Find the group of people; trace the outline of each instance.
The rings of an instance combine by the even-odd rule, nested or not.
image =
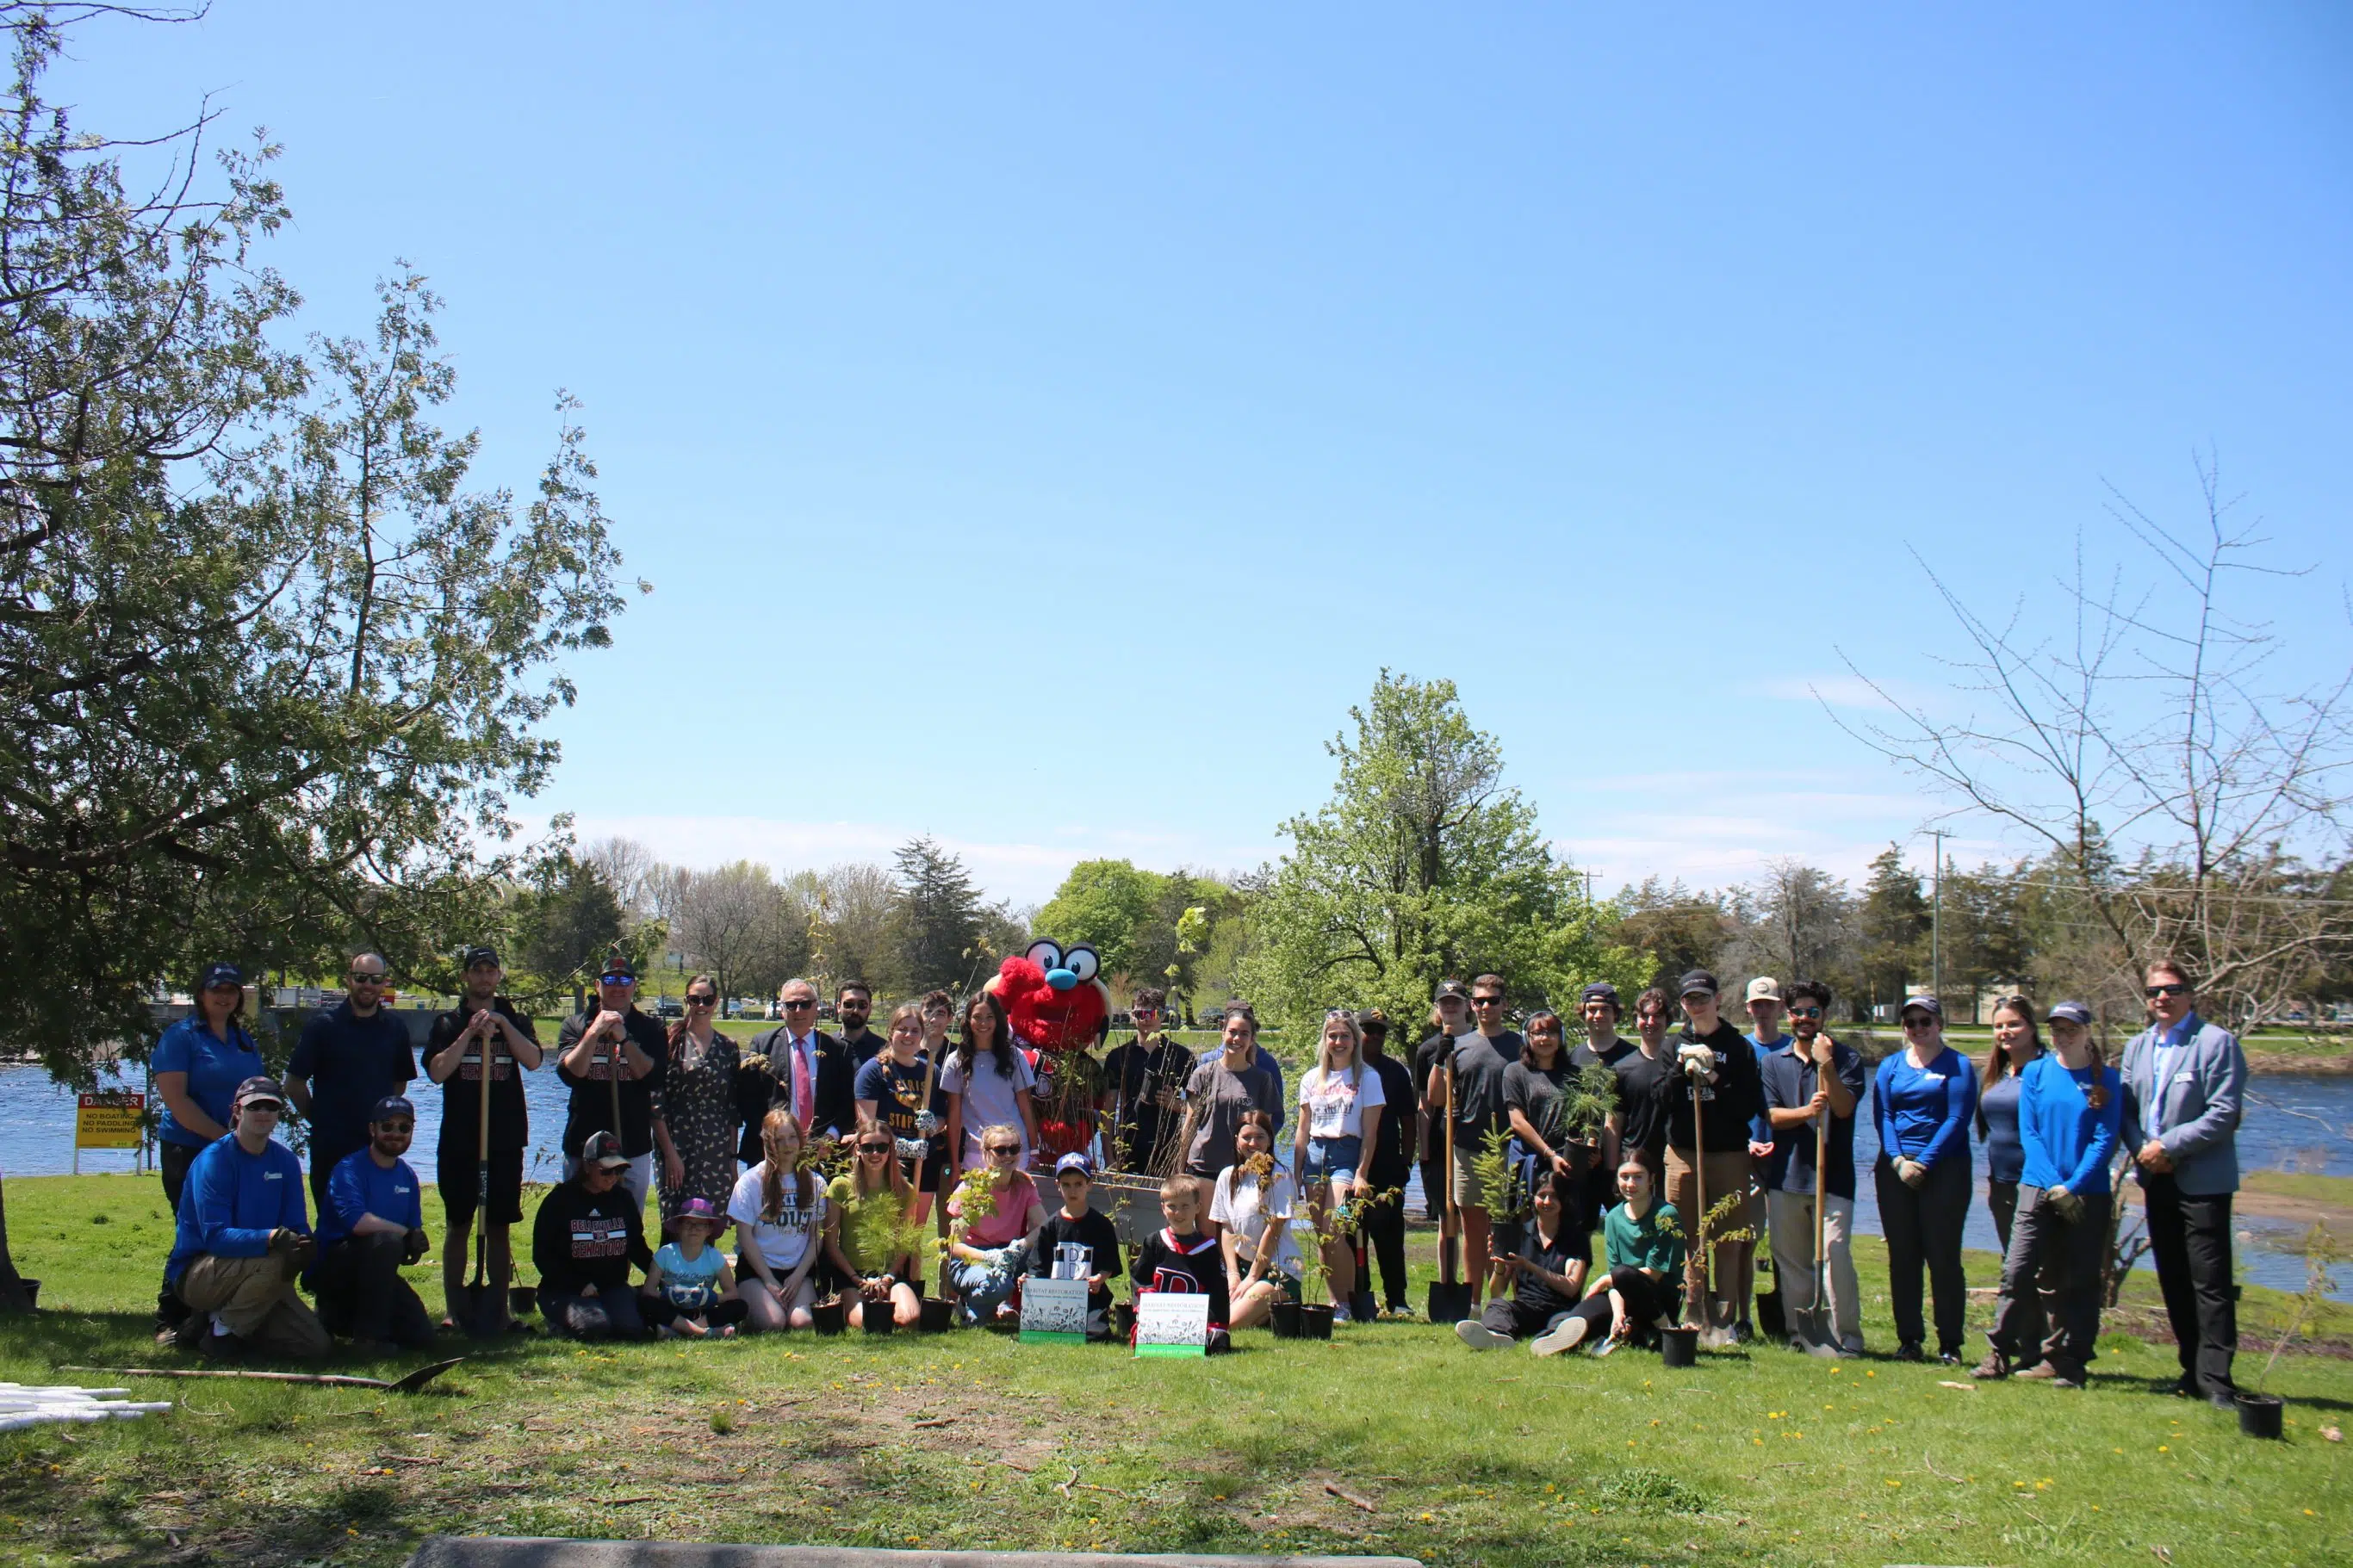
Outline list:
[[[564,1181],[540,1202],[531,1241],[549,1329],[583,1337],[770,1331],[809,1326],[820,1300],[915,1322],[929,1260],[965,1322],[1008,1320],[1026,1278],[1085,1279],[1091,1334],[1108,1336],[1113,1286],[1207,1292],[1217,1334],[1263,1321],[1315,1274],[1341,1320],[1408,1316],[1405,1194],[1415,1172],[1449,1258],[1462,1249],[1465,1344],[1610,1352],[1681,1321],[1727,1342],[1749,1339],[1761,1235],[1784,1315],[1816,1354],[1863,1350],[1854,1262],[1855,1126],[1868,1101],[1899,1359],[1936,1358],[1963,1361],[1962,1236],[1979,1146],[2005,1260],[1989,1346],[1974,1373],[2081,1386],[2093,1359],[2118,1148],[2146,1194],[2150,1242],[2189,1394],[2228,1402],[2234,1342],[2230,1212],[2245,1059],[2231,1032],[2199,1017],[2188,972],[2164,961],[2146,972],[2149,1024],[2109,1066],[2081,1004],[2003,1000],[1981,1069],[1945,1041],[1939,1000],[1914,995],[1900,1009],[1905,1047],[1873,1068],[1827,1029],[1828,988],[1758,977],[1746,987],[1746,1032],[1725,1017],[1715,976],[1700,970],[1635,997],[1630,1041],[1614,985],[1586,985],[1574,1021],[1540,1008],[1512,1028],[1503,977],[1442,982],[1411,1057],[1389,1056],[1386,1016],[1335,1008],[1293,1093],[1246,1005],[1226,1010],[1218,1050],[1198,1057],[1161,1032],[1162,994],[1135,993],[1133,1037],[1106,1052],[1043,1057],[1018,1038],[992,993],[908,1002],[876,1034],[866,986],[837,991],[838,1034],[818,1029],[817,988],[797,979],[779,991],[782,1023],[740,1047],[716,1027],[718,986],[698,975],[668,1027],[636,1007],[637,974],[617,952],[553,1048],[567,1089]],[[159,1304],[164,1337],[196,1351],[322,1356],[339,1333],[374,1347],[425,1343],[437,1324],[397,1271],[428,1251],[418,1177],[408,1163],[416,1063],[405,1027],[383,1007],[384,959],[355,954],[343,1002],[308,1021],[280,1083],[237,1020],[242,974],[217,963],[153,1053],[164,1186],[178,1223]],[[503,1314],[529,1132],[522,1077],[544,1059],[531,1020],[503,1000],[498,952],[470,949],[459,1005],[432,1020],[423,1073],[444,1095],[437,1167],[447,1318],[459,1321],[473,1226]],[[1164,1227],[1128,1250],[1092,1199],[1101,1165],[1156,1179]],[[311,1226],[301,1162],[273,1134],[289,1110],[309,1121]],[[645,1235],[648,1194],[658,1197],[659,1247]],[[1050,1164],[1059,1207],[1030,1177]]]

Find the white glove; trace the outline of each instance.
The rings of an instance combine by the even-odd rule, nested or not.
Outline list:
[[[1678,1062],[1687,1075],[1704,1077],[1713,1073],[1716,1067],[1716,1055],[1706,1046],[1695,1042],[1683,1044],[1678,1050]]]
[[[915,1121],[917,1133],[922,1139],[928,1140],[941,1131],[945,1124],[943,1119],[932,1111],[925,1110],[918,1113]]]

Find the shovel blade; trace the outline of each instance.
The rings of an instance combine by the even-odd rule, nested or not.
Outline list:
[[[387,1387],[393,1392],[412,1393],[462,1362],[465,1357],[454,1357],[418,1368],[390,1383]]]
[[[505,1292],[501,1288],[478,1284],[465,1287],[457,1304],[457,1321],[461,1332],[472,1339],[492,1340],[503,1337],[505,1318]]]

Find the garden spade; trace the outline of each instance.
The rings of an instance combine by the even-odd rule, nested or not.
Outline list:
[[[1429,1287],[1428,1315],[1431,1322],[1451,1323],[1468,1316],[1470,1306],[1469,1285],[1457,1278],[1460,1259],[1459,1218],[1452,1194],[1454,1163],[1455,1110],[1455,1075],[1451,1055],[1443,1066],[1444,1161],[1440,1176],[1443,1186],[1442,1218],[1438,1246],[1440,1278]]]
[[[1835,1355],[1840,1352],[1826,1293],[1826,1170],[1830,1112],[1827,1103],[1818,1116],[1814,1173],[1811,1307],[1791,1315],[1791,1341],[1809,1352],[1819,1355]],[[1817,1091],[1821,1089],[1829,1066],[1817,1062]]]
[[[476,1016],[482,1030],[479,1042],[478,1156],[473,1278],[462,1289],[458,1306],[459,1328],[471,1338],[485,1339],[503,1336],[505,1321],[505,1283],[489,1279],[487,1263],[487,1234],[491,1223],[490,1209],[490,1110],[494,1080],[493,1031],[485,1014]]]

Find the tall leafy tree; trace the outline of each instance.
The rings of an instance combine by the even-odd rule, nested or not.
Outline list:
[[[624,923],[621,903],[597,865],[561,851],[538,868],[534,886],[516,898],[512,918],[515,961],[527,979],[516,988],[534,1003],[546,1005],[568,997],[576,1008],[611,945],[623,938]]]
[[[959,858],[925,835],[902,847],[893,856],[901,892],[898,917],[903,968],[909,986],[916,990],[968,985],[990,958],[981,951],[985,910],[982,900]]]
[[[1104,975],[1134,976],[1134,969],[1150,931],[1166,879],[1136,868],[1124,858],[1080,861],[1068,874],[1053,898],[1039,910],[1033,923],[1038,934],[1063,944],[1084,942],[1096,948]],[[1157,975],[1144,983],[1157,984]]]
[[[1736,932],[1736,922],[1720,898],[1688,889],[1680,879],[1668,884],[1653,875],[1639,886],[1623,889],[1614,901],[1618,913],[1612,940],[1640,954],[1639,984],[1674,989],[1681,975],[1694,969],[1715,969]]]
[[[1449,973],[1501,973],[1521,1003],[1546,999],[1626,959],[1603,944],[1569,866],[1552,853],[1525,799],[1504,784],[1502,751],[1493,737],[1472,727],[1451,680],[1424,681],[1383,670],[1366,705],[1350,710],[1352,727],[1326,745],[1339,770],[1331,798],[1312,816],[1294,816],[1280,829],[1293,847],[1268,871],[1264,893],[1250,910],[1252,950],[1241,965],[1241,981],[1264,1008],[1290,1022],[1304,1024],[1327,1006],[1376,1004],[1408,1020],[1421,1017],[1437,980]]]
[[[0,1037],[33,1046],[59,1078],[87,1082],[100,1051],[149,1039],[148,991],[209,955],[313,970],[346,941],[382,949],[398,971],[448,983],[449,943],[486,928],[533,848],[516,843],[515,802],[542,786],[559,753],[538,727],[574,690],[557,659],[608,642],[619,569],[568,398],[560,400],[555,450],[529,500],[466,486],[477,439],[444,435],[429,419],[454,384],[429,326],[436,301],[413,273],[388,281],[372,340],[314,341],[308,359],[278,346],[299,299],[257,252],[289,215],[264,148],[221,160],[216,190],[198,194],[196,133],[182,142],[184,180],[152,196],[131,192],[116,147],[82,134],[40,92],[59,35],[37,8],[0,5],[15,68],[0,117]],[[22,1300],[0,1249],[0,1307]]]

